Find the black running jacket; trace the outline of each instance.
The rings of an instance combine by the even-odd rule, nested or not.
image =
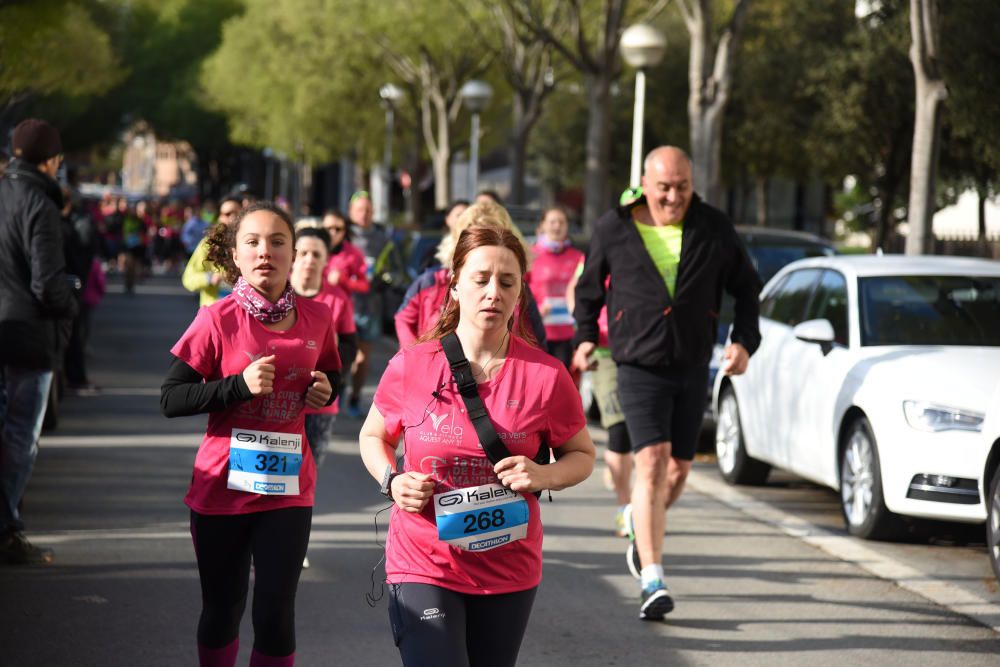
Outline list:
[[[607,304],[610,346],[614,361],[652,367],[677,366],[691,367],[708,365],[717,335],[718,320],[723,288],[735,298],[735,314],[731,341],[741,343],[751,355],[760,345],[759,308],[760,279],[732,224],[724,213],[706,204],[695,193],[685,217],[675,294],[671,295],[646,248],[632,219],[632,209],[646,204],[644,198],[607,212],[595,224],[584,269],[576,287],[574,316],[578,327],[575,344],[585,341],[598,342],[598,316],[603,305]],[[607,291],[604,283],[611,276]]]

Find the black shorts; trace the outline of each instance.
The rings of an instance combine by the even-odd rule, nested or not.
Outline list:
[[[655,443],[668,442],[672,443],[671,456],[683,460],[693,460],[707,402],[708,369],[704,367],[686,368],[664,367],[648,367],[621,363],[618,368],[618,389],[633,451]]]

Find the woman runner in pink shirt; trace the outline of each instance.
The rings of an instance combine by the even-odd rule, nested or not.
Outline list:
[[[567,488],[585,479],[591,473],[595,456],[578,395],[566,368],[533,345],[522,321],[517,337],[510,334],[516,305],[524,306],[526,257],[523,246],[511,231],[496,223],[463,231],[455,250],[449,300],[435,328],[414,345],[405,347],[392,358],[381,380],[359,440],[365,466],[394,502],[386,544],[386,571],[391,593],[389,613],[392,632],[404,665],[464,665],[508,667],[515,664],[542,571],[542,528],[536,490]],[[493,464],[486,457],[454,381],[440,339],[450,333],[457,334],[491,422],[511,455]],[[556,449],[558,460],[543,466],[532,461],[543,444]],[[395,457],[401,438],[406,446],[403,464],[397,473]]]
[[[202,608],[197,633],[199,662],[202,667],[232,667],[237,659],[240,621],[246,604],[252,559],[255,571],[252,616],[255,635],[250,667],[289,667],[295,663],[294,597],[309,539],[316,474],[315,462],[304,440],[304,410],[330,404],[339,381],[340,364],[330,310],[325,304],[297,298],[288,281],[293,255],[294,230],[289,215],[269,202],[258,202],[240,211],[227,236],[209,249],[209,259],[226,270],[228,281],[235,286],[230,296],[199,310],[192,324],[170,351],[175,356],[161,391],[161,408],[167,417],[209,413],[208,427],[197,454],[190,488],[186,496],[202,591]]]
[[[584,260],[583,253],[572,246],[569,237],[569,223],[565,211],[560,207],[547,208],[538,227],[538,238],[532,249],[534,253],[534,261],[526,280],[539,307],[545,328],[547,351],[558,359],[569,369],[571,365],[573,350],[572,342],[575,330],[571,309],[567,308],[566,290],[577,268]]]

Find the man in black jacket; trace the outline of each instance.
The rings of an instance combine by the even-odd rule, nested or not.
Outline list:
[[[660,619],[675,606],[663,579],[661,560],[666,509],[680,496],[691,467],[705,407],[709,363],[714,343],[723,288],[735,297],[735,319],[730,344],[725,348],[722,372],[741,374],[761,341],[758,324],[760,280],[729,218],[694,195],[690,158],[677,147],[659,147],[647,155],[642,183],[643,196],[602,216],[595,225],[585,266],[576,288],[575,318],[578,326],[575,366],[585,369],[598,340],[598,316],[602,306],[607,304],[610,348],[618,369],[618,389],[635,458],[635,480],[631,500],[631,538],[627,558],[632,574],[641,580],[640,619]]]
[[[66,272],[60,228],[61,192],[55,178],[61,162],[61,142],[58,131],[43,120],[29,119],[17,125],[12,136],[13,159],[0,182],[0,428],[0,563],[18,564],[51,562],[52,550],[38,548],[25,539],[18,506],[32,471],[53,373],[77,306]]]

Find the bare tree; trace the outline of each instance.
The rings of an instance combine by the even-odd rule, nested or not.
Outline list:
[[[948,92],[940,70],[938,58],[938,17],[934,0],[910,0],[910,23],[912,40],[910,55],[916,82],[916,102],[912,151],[910,189],[908,212],[909,230],[904,251],[909,255],[928,254],[932,234],[929,231],[934,210],[934,195],[940,139],[941,109]]]
[[[510,202],[516,204],[524,204],[526,154],[529,136],[541,115],[545,100],[554,89],[556,78],[553,71],[553,45],[534,30],[527,30],[518,19],[512,0],[486,0],[485,4],[499,32],[498,57],[504,77],[513,90],[511,139],[509,149],[511,171],[510,180]],[[541,10],[545,29],[552,34],[563,34],[566,28],[555,3],[546,10]],[[478,31],[478,26],[472,25]]]
[[[558,35],[551,30],[541,3],[534,0],[510,0],[510,6],[519,24],[547,42],[576,69],[583,75],[588,103],[588,122],[586,140],[586,158],[584,184],[585,194],[583,221],[588,229],[603,212],[611,201],[607,167],[610,157],[611,86],[622,70],[618,52],[628,0],[603,0],[602,11],[591,13],[585,11],[583,0],[553,0],[555,16],[561,16],[567,27],[564,34]]]
[[[459,93],[462,83],[486,71],[490,57],[471,57],[461,54],[452,62],[438,63],[428,49],[422,47],[414,57],[398,52],[394,47],[390,38],[383,36],[378,39],[389,65],[416,95],[416,101],[424,140],[432,162],[435,180],[435,207],[441,209],[446,208],[450,199],[450,184],[449,171],[451,156],[451,131],[460,111],[462,103]]]
[[[721,152],[722,122],[732,86],[732,64],[736,41],[746,15],[749,0],[737,0],[731,17],[713,51],[713,39],[712,0],[677,0],[677,4],[690,35],[688,114],[694,184],[708,203],[719,206],[722,200],[721,177]]]

